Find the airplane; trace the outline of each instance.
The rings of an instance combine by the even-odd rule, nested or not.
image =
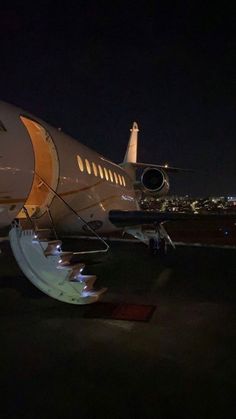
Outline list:
[[[106,254],[109,250],[109,245],[104,237],[118,231],[128,234],[148,245],[155,253],[166,251],[167,245],[175,246],[164,227],[165,221],[190,218],[188,214],[180,214],[142,211],[137,201],[140,192],[161,196],[169,192],[169,173],[179,172],[184,169],[137,162],[138,126],[136,122],[133,123],[127,148],[123,162],[118,165],[82,144],[77,140],[29,113],[5,102],[0,103],[0,232],[7,232],[14,257],[26,277],[38,288],[51,297],[61,301],[73,304],[89,304],[97,301],[106,289],[97,290],[93,287],[97,276],[83,274],[85,255]],[[95,237],[101,245],[98,249],[74,252],[62,251],[62,238],[71,235]],[[136,169],[142,170],[141,178],[136,180]]]

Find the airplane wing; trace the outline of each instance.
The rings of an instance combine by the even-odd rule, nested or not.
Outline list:
[[[236,214],[219,214],[215,213],[203,214],[199,214],[179,212],[179,213],[170,212],[148,211],[136,210],[138,211],[127,211],[113,210],[109,212],[109,221],[117,227],[128,227],[142,225],[153,225],[160,224],[164,222],[173,221],[186,221],[191,220],[208,221],[219,220],[219,218],[223,218],[225,220],[236,220]]]

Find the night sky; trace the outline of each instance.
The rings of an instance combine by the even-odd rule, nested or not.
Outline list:
[[[223,3],[207,5],[205,1],[151,2],[123,2],[113,3],[86,0],[73,5],[69,2],[59,5],[52,1],[20,2],[15,6],[9,2],[1,8],[0,43],[1,49],[0,82],[1,99],[21,107],[49,122],[116,162],[122,162],[129,135],[129,129],[133,121],[137,121],[140,127],[139,156],[140,161],[196,169],[194,174],[178,174],[172,180],[171,193],[198,195],[236,195],[236,11]]]

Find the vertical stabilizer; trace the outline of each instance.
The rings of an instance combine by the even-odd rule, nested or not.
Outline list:
[[[139,132],[138,126],[136,122],[133,122],[133,125],[131,129],[130,128],[131,133],[125,156],[123,163],[136,163],[137,161],[137,152],[138,134],[138,130]]]

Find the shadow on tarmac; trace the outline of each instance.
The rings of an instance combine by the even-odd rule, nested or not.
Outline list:
[[[151,257],[143,245],[130,243],[111,243],[111,250],[104,263],[88,266],[86,270],[97,275],[99,287],[109,287],[102,301],[155,304],[157,309],[148,323],[85,318],[87,306],[71,306],[51,299],[36,289],[22,274],[12,258],[7,245],[2,243],[0,288],[1,310],[1,371],[2,417],[20,417],[29,418],[47,416],[53,417],[104,418],[235,418],[236,340],[236,314],[235,310],[236,294],[236,251],[227,249],[179,247],[164,258]]]

